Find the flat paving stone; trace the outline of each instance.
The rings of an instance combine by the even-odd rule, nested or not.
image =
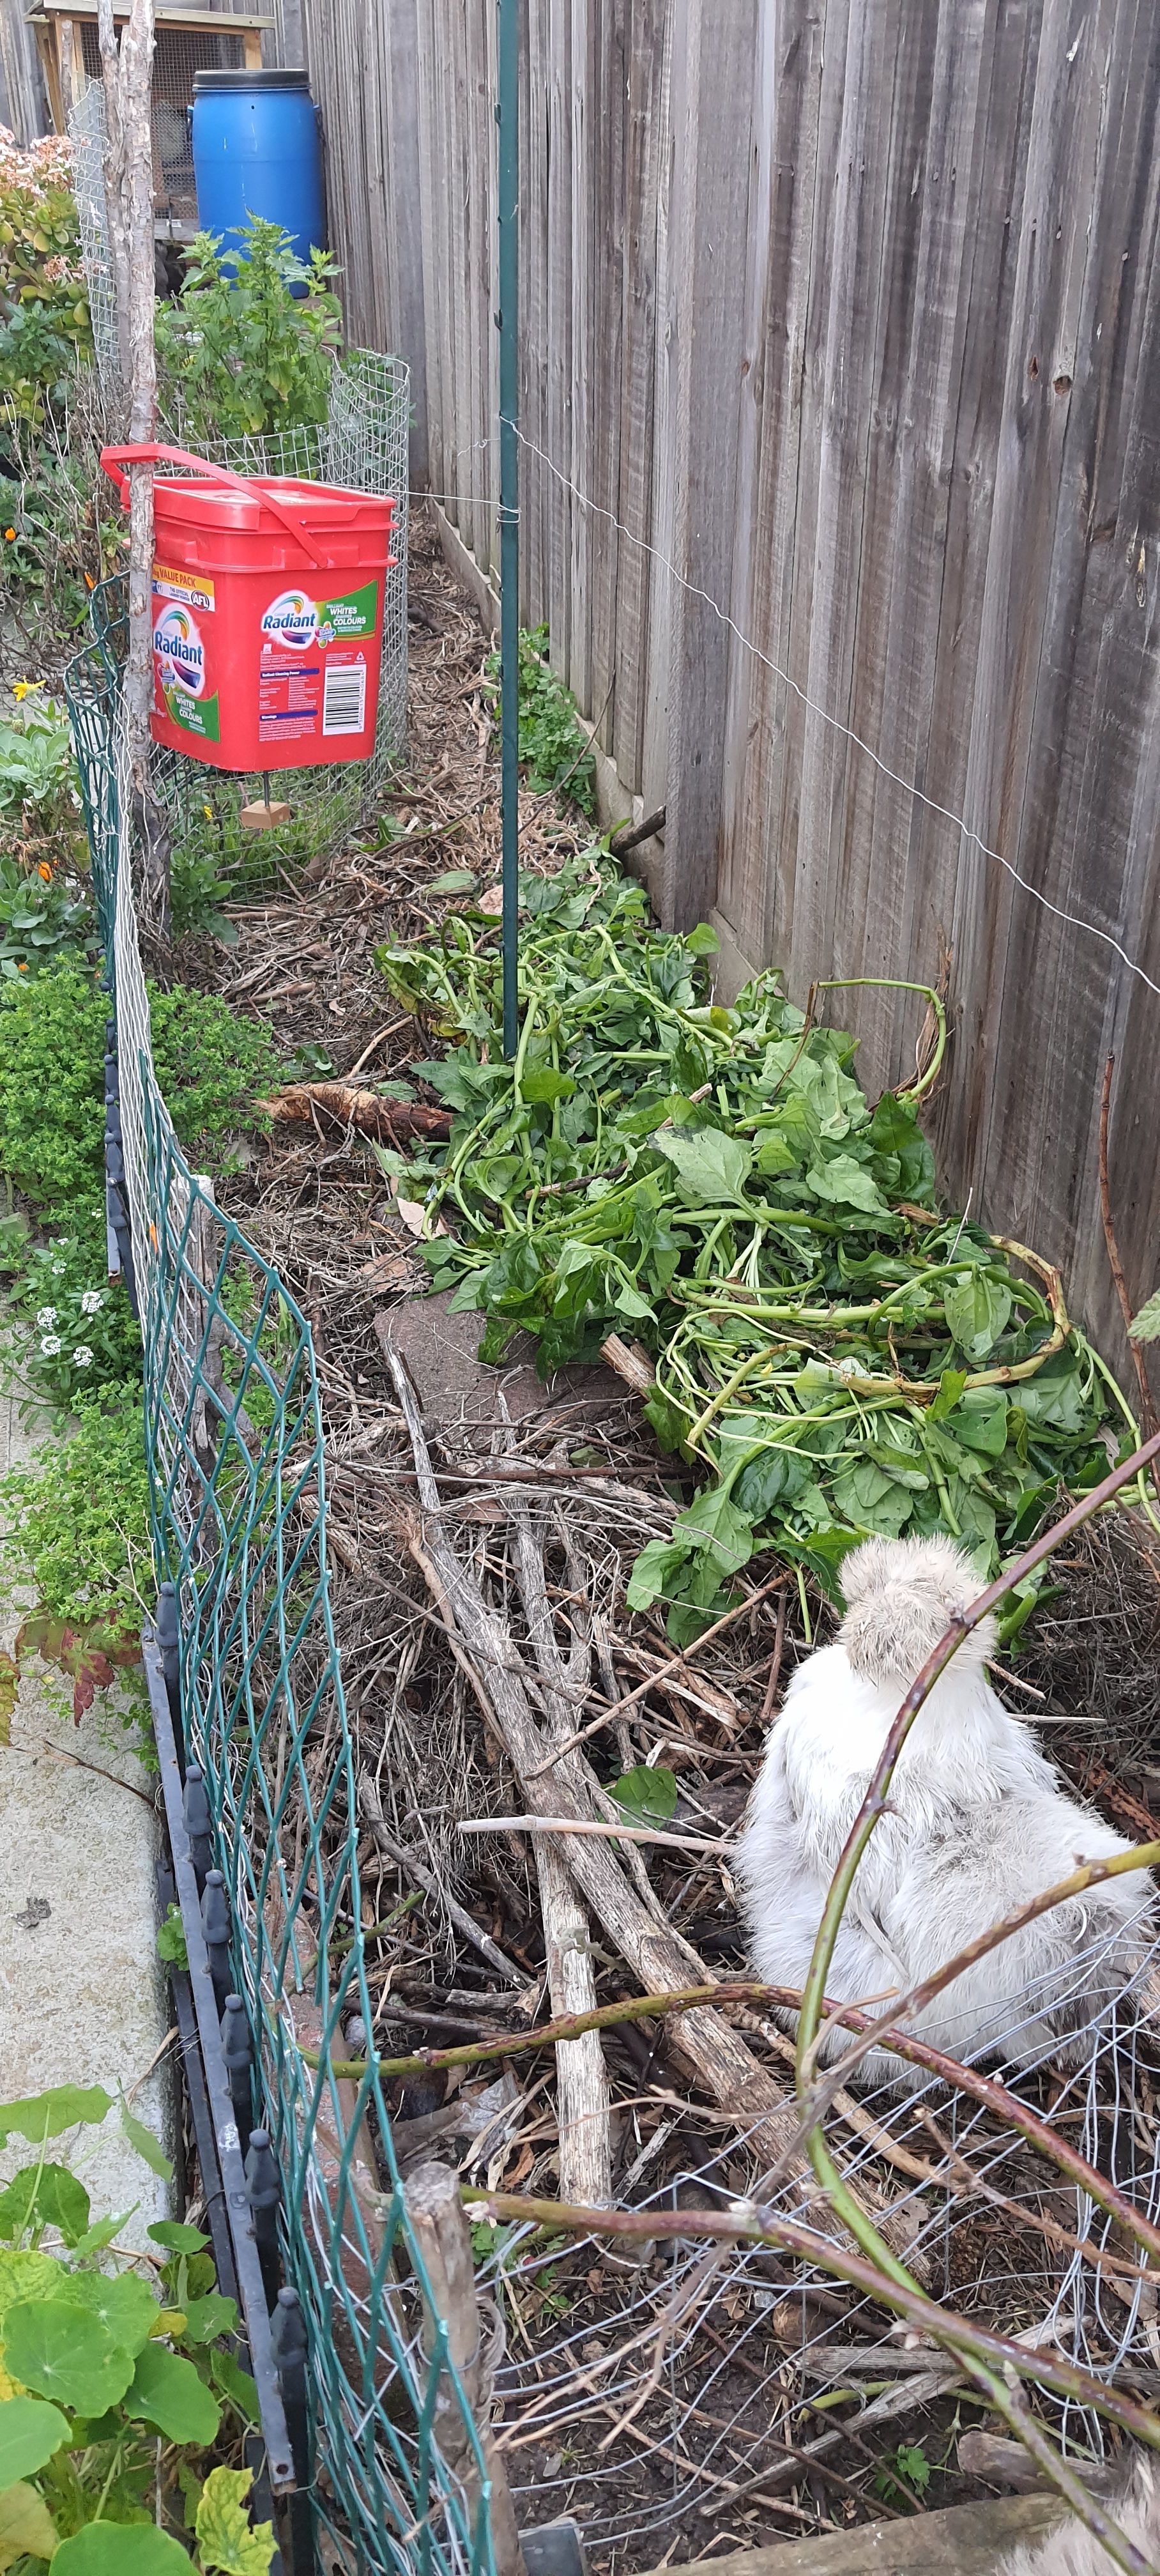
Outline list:
[[[172,2086],[164,2065],[139,2082],[166,2037],[165,1984],[155,1947],[157,1920],[155,1783],[123,1740],[110,1708],[117,1696],[102,1694],[76,1727],[60,1673],[32,1658],[21,1680],[9,1747],[0,1750],[0,2099],[15,2100],[65,2082],[133,2090],[132,2109],[172,2153]],[[74,2169],[89,2193],[95,2218],[129,2211],[118,2242],[143,2245],[149,2223],[170,2213],[170,2191],[128,2144],[116,2108],[101,2126],[68,2133],[50,2145],[49,2155]],[[22,1423],[16,1399],[0,1396],[0,1471],[26,1457],[45,1433]],[[11,1650],[26,1602],[10,1584],[0,1599],[0,1645]],[[13,2137],[0,2157],[0,2183],[36,2155],[26,2141]]]
[[[546,1382],[536,1373],[534,1337],[522,1332],[514,1337],[499,1368],[480,1361],[477,1352],[485,1321],[476,1311],[450,1312],[451,1290],[405,1300],[375,1315],[375,1332],[384,1351],[395,1350],[407,1365],[426,1421],[444,1430],[487,1431],[507,1418],[516,1423],[534,1414],[576,1407],[604,1419],[613,1408],[620,1419],[636,1408],[636,1401],[617,1374],[605,1365],[562,1367]]]

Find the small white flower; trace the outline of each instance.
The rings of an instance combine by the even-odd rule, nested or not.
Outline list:
[[[80,1368],[84,1368],[91,1364],[94,1356],[92,1349],[83,1345],[74,1349],[72,1356],[74,1365]]]
[[[99,1312],[104,1302],[104,1292],[97,1290],[88,1290],[81,1297],[81,1310],[84,1315],[90,1316]]]
[[[36,1320],[38,1328],[42,1331],[50,1330],[57,1320],[57,1310],[52,1305],[47,1305],[38,1310]]]
[[[56,1335],[46,1335],[41,1339],[40,1350],[44,1356],[53,1357],[59,1355],[62,1346],[60,1337]]]
[[[55,1260],[50,1266],[54,1275],[59,1275],[65,1272],[67,1265],[63,1260]]]

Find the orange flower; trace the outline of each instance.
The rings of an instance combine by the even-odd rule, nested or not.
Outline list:
[[[14,527],[7,527],[4,532],[5,541],[14,541],[16,534]]]
[[[27,966],[26,961],[18,961],[17,966],[18,973],[22,973],[27,972]]]
[[[38,863],[37,873],[45,883],[50,883],[52,879],[52,868],[47,862]]]

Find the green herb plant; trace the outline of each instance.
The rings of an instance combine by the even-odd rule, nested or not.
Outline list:
[[[45,859],[35,860],[5,852],[0,853],[0,979],[15,981],[18,976],[37,974],[51,963],[83,963],[95,956],[98,944],[92,903],[86,885]]]
[[[518,752],[531,791],[546,794],[559,786],[589,819],[595,815],[595,759],[571,694],[552,670],[548,660],[548,628],[544,625],[520,632],[518,670]],[[498,704],[500,665],[498,653],[492,653],[486,663],[486,682]]]
[[[0,393],[24,420],[35,422],[66,403],[79,362],[91,356],[92,342],[88,301],[81,264],[79,227],[72,185],[72,147],[63,137],[44,137],[23,150],[9,138],[0,143]]]
[[[267,434],[325,422],[331,371],[341,329],[341,309],[330,287],[335,265],[323,251],[313,249],[308,266],[295,257],[288,234],[275,223],[255,219],[242,232],[240,254],[223,252],[221,238],[202,232],[187,252],[185,280],[176,304],[158,304],[155,329],[161,408],[185,444],[197,445],[231,436]]]
[[[148,2270],[115,2248],[126,2216],[93,2221],[87,2190],[74,2171],[47,2154],[50,2139],[105,2120],[116,2108],[128,2138],[152,2169],[168,2179],[173,2171],[149,2129],[102,2088],[65,2085],[0,2108],[0,2140],[19,2134],[38,2150],[0,2194],[0,2564],[18,2569],[47,2561],[72,2576],[190,2576],[191,2565],[204,2576],[267,2576],[274,2547],[271,2525],[253,2526],[245,2506],[252,2474],[213,2460],[215,2451],[234,2450],[257,2416],[256,2391],[230,2349],[238,2327],[236,2306],[218,2291],[207,2238],[191,2224],[163,2220],[147,2229],[157,2258]]]
[[[132,1388],[138,1395],[141,1375],[141,1339],[122,1281],[107,1278],[104,1228],[94,1212],[82,1232],[25,1245],[12,1304],[29,1326],[29,1339],[21,1355],[22,1372],[40,1400],[67,1414],[79,1399],[109,1389]]]
[[[1107,1471],[1102,1425],[1118,1390],[1066,1315],[1053,1273],[936,1206],[933,1160],[917,1119],[921,1084],[869,1103],[853,1075],[854,1041],[838,1029],[810,1025],[767,974],[721,1009],[706,990],[712,931],[676,936],[652,928],[644,892],[594,852],[549,879],[521,879],[520,1036],[514,1062],[504,1063],[498,925],[478,911],[449,915],[424,949],[389,944],[376,953],[392,993],[448,1041],[448,1053],[414,1068],[453,1110],[451,1140],[410,1161],[379,1155],[408,1198],[424,1201],[432,1280],[486,1319],[481,1355],[497,1363],[516,1330],[532,1332],[545,1376],[569,1359],[593,1359],[609,1331],[636,1336],[656,1361],[647,1411],[659,1438],[704,1480],[666,1540],[648,1544],[630,1578],[629,1606],[666,1602],[673,1641],[684,1643],[731,1602],[733,1580],[758,1548],[772,1547],[832,1592],[843,1553],[865,1535],[951,1531],[988,1572],[1027,1542],[1064,1484],[1081,1491]],[[1011,1605],[1009,1633],[1030,1613],[1032,1597]]]
[[[103,1223],[104,1049],[109,1003],[93,977],[74,967],[0,986],[0,1168],[32,1201],[59,1220],[77,1215]],[[220,998],[177,986],[166,992],[149,989],[156,1074],[183,1145],[199,1165],[221,1166],[231,1138],[255,1123],[255,1099],[277,1080],[278,1058],[269,1032],[258,1022],[237,1018]]]
[[[118,1672],[139,1662],[142,1612],[156,1595],[140,1394],[112,1409],[90,1398],[79,1399],[77,1425],[69,1438],[54,1440],[0,1476],[0,1511],[6,1524],[1,1543],[10,1571],[31,1587],[35,1605],[20,1623],[13,1662],[17,1677],[25,1661],[34,1654],[59,1668],[72,1685],[72,1711],[77,1720]]]

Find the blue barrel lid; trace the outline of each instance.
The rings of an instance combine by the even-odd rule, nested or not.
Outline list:
[[[255,70],[203,68],[193,74],[193,92],[195,97],[212,92],[249,91],[309,91],[309,76],[305,69],[284,68]]]

